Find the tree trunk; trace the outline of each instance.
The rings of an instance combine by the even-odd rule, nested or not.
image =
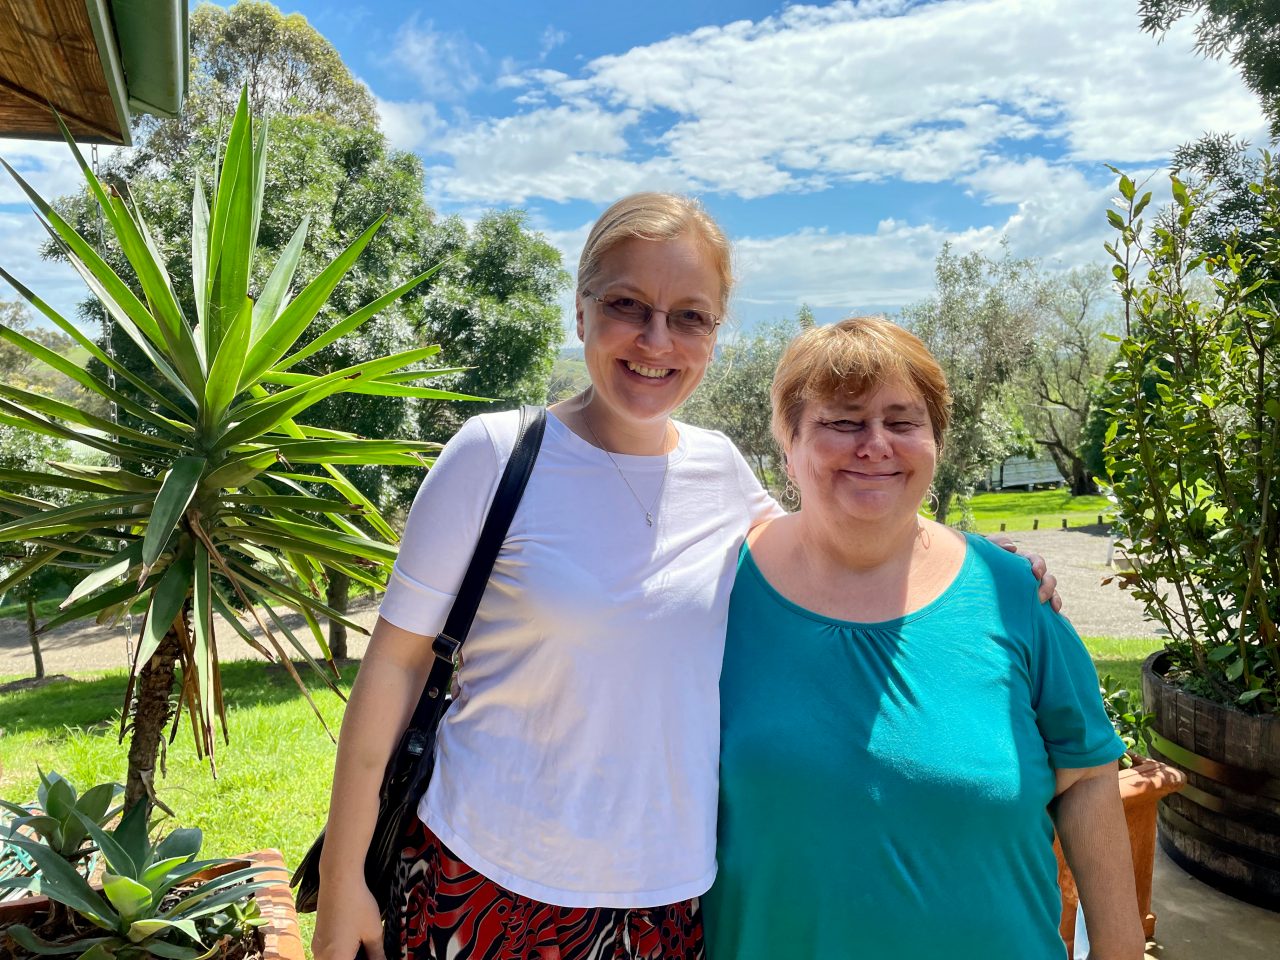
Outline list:
[[[941,492],[937,494],[937,508],[934,515],[934,520],[940,524],[946,524],[953,497],[950,492]]]
[[[175,668],[180,652],[180,641],[175,627],[171,627],[156,651],[139,672],[136,682],[125,796],[125,809],[130,809],[138,802],[148,797],[149,789],[154,783],[157,763],[165,728],[171,716],[171,697],[175,676]]]
[[[29,591],[25,601],[29,643],[32,649],[35,667],[35,679],[42,679],[46,675],[37,631],[38,627],[35,610],[35,599],[32,591]]]
[[[328,568],[328,578],[326,603],[335,610],[344,615],[348,612],[350,577]],[[344,624],[332,619],[329,622],[329,644],[332,657],[336,660],[348,659],[347,637],[347,629]]]
[[[1071,488],[1073,496],[1082,496],[1096,493],[1096,487],[1093,479],[1086,468],[1084,461],[1080,458],[1075,458],[1072,463]]]

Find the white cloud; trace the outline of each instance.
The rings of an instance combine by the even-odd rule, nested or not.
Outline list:
[[[42,197],[49,200],[78,191],[84,184],[83,175],[69,148],[63,141],[41,141],[0,138],[0,154]],[[30,204],[26,195],[6,171],[0,170],[0,204]],[[124,148],[109,146],[99,146],[99,158],[103,163],[116,151]],[[87,161],[91,160],[92,146],[82,145],[80,149]]]
[[[409,72],[419,83],[424,93],[434,99],[457,99],[477,89],[481,83],[479,69],[487,60],[487,55],[482,47],[460,34],[436,31],[430,21],[420,23],[414,20],[398,28],[396,44],[391,52],[391,59]]]
[[[625,132],[637,119],[634,111],[611,112],[592,105],[582,109],[561,105],[554,108],[490,121],[444,136],[435,148],[452,156],[453,164],[428,170],[434,189],[452,201],[524,203],[533,196],[558,202],[583,196],[599,202],[642,188],[688,190],[694,185],[669,158],[635,162],[624,155],[628,148]]]
[[[0,264],[21,283],[44,300],[65,318],[78,325],[77,304],[88,295],[82,282],[71,267],[64,263],[45,261],[40,258],[39,251],[47,235],[31,213],[19,214],[0,211]],[[0,278],[0,299],[26,302],[7,282]],[[41,325],[51,325],[32,306],[31,313]]]
[[[393,147],[401,150],[412,151],[420,149],[431,149],[431,139],[442,130],[443,124],[433,104],[428,102],[408,101],[390,101],[375,97],[381,127]]]
[[[72,323],[78,322],[76,305],[88,295],[82,282],[68,264],[42,260],[39,252],[48,236],[31,211],[31,204],[26,195],[6,171],[0,170],[0,265]],[[61,141],[37,141],[0,138],[0,156],[15,168],[40,196],[51,202],[59,197],[77,192],[84,184],[83,175],[68,147]],[[23,300],[16,291],[0,278],[0,299]],[[105,159],[121,147],[99,147],[99,160]],[[91,146],[81,146],[86,161],[91,159]],[[38,323],[48,323],[32,308]]]
[[[921,5],[902,0],[854,3],[845,0],[823,7],[793,6],[770,18],[709,27],[589,62],[576,77],[549,70],[531,70],[503,82],[524,84],[521,115],[466,126],[449,139],[459,150],[447,187],[462,198],[521,203],[528,197],[600,199],[659,179],[749,198],[782,192],[819,190],[845,182],[887,179],[942,183],[981,170],[993,153],[1024,152],[1035,137],[1063,144],[1058,151],[1078,163],[1159,161],[1176,145],[1211,127],[1257,137],[1264,129],[1260,110],[1227,63],[1204,60],[1190,51],[1190,24],[1179,24],[1162,45],[1140,31],[1131,6],[1106,0],[951,0]],[[530,128],[562,129],[566,105],[578,116],[624,116],[629,149],[610,149],[603,165],[598,144],[566,141],[555,167],[521,155]],[[499,164],[475,165],[472,149],[478,142],[505,159]]]
[[[542,61],[556,48],[562,45],[567,41],[569,36],[567,32],[558,29],[549,24],[544,30],[540,38],[538,60]]]

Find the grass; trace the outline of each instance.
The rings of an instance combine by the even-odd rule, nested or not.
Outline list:
[[[1090,652],[1099,675],[1110,674],[1125,688],[1129,690],[1137,699],[1141,700],[1141,667],[1146,658],[1153,652],[1163,647],[1163,640],[1159,638],[1089,637],[1083,639]]]
[[[195,761],[189,724],[184,719],[170,753],[159,796],[178,813],[177,825],[201,827],[209,855],[230,855],[265,846],[279,847],[288,863],[296,863],[324,823],[335,748],[291,679],[278,669],[256,661],[236,661],[222,666],[231,745],[219,744],[217,780],[210,776],[208,764]],[[124,673],[116,671],[0,696],[0,797],[20,802],[34,797],[38,778],[37,767],[57,770],[83,789],[94,783],[125,777],[127,747],[117,742],[119,715],[125,684]],[[1161,644],[1157,638],[1084,638],[1100,673],[1110,673],[1132,690],[1140,691],[1139,672],[1143,659]],[[323,715],[335,733],[344,707],[335,695],[308,682]],[[354,664],[343,671],[348,686],[354,675]]]
[[[977,531],[981,533],[999,532],[1001,523],[1005,524],[1008,531],[1031,530],[1037,519],[1041,529],[1060,529],[1064,518],[1073,527],[1096,524],[1099,515],[1108,518],[1114,506],[1103,496],[1090,496],[1072,497],[1067,488],[1027,492],[1015,492],[1007,491],[977,494],[969,501]]]
[[[228,708],[230,746],[218,742],[217,779],[211,777],[208,763],[195,760],[190,726],[184,717],[167,759],[167,775],[159,786],[159,797],[177,812],[176,826],[195,826],[204,830],[206,855],[227,856],[263,847],[281,848],[287,862],[295,865],[324,823],[335,747],[290,678],[279,669],[254,660],[223,664],[222,673]],[[125,778],[127,745],[118,743],[119,718],[126,677],[118,671],[0,696],[0,753],[3,757],[0,796],[20,802],[34,797],[38,779],[37,767],[57,770],[82,789],[99,782]],[[333,693],[311,684],[312,694],[335,734],[344,706]],[[355,670],[350,666],[344,675],[349,686]]]
[[[177,820],[165,826],[198,826],[204,833],[203,857],[231,856],[266,847],[280,848],[288,865],[295,866],[325,823],[335,747],[292,680],[281,669],[255,660],[222,664],[231,744],[218,743],[216,780],[211,777],[208,763],[195,760],[191,730],[184,715],[175,743],[169,747],[166,775],[159,785],[159,797],[176,812]],[[96,783],[124,779],[127,768],[127,744],[118,743],[119,717],[126,680],[122,671],[112,671],[0,697],[0,797],[24,803],[35,797],[39,768],[59,771],[82,790]],[[336,735],[344,704],[302,671],[320,711]],[[299,917],[308,957],[314,916]],[[355,666],[343,670],[346,689],[354,678]]]

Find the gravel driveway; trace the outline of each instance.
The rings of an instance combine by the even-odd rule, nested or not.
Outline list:
[[[1104,587],[1100,581],[1110,573],[1106,564],[1109,540],[1106,527],[1086,527],[1067,530],[1022,531],[1009,534],[1025,549],[1043,554],[1059,581],[1059,590],[1065,601],[1064,612],[1083,636],[1157,637],[1157,628],[1144,620],[1141,605],[1113,584]],[[127,667],[128,634],[124,626],[108,627],[84,621],[64,626],[41,638],[47,674],[75,672]],[[0,676],[29,676],[33,665],[24,622],[17,619],[0,620]],[[224,622],[218,630],[221,659],[253,659],[259,657]],[[370,628],[376,618],[376,605],[372,598],[353,604],[352,619]],[[349,631],[349,655],[359,657],[365,648],[365,637]],[[290,626],[300,626],[299,617]]]

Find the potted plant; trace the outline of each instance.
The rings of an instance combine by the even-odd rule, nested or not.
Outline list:
[[[74,380],[116,415],[107,418],[91,410],[0,382],[0,423],[25,431],[81,442],[113,458],[110,466],[53,462],[48,472],[0,469],[0,544],[27,543],[35,549],[2,582],[7,589],[56,562],[88,571],[43,631],[81,617],[117,618],[141,604],[147,611],[125,698],[120,736],[131,731],[125,804],[155,799],[154,780],[164,728],[185,708],[193,725],[197,751],[213,759],[216,727],[227,728],[219,671],[215,612],[267,659],[278,658],[311,701],[289,658],[295,653],[321,668],[281,615],[285,607],[299,613],[326,660],[329,656],[319,618],[368,632],[323,601],[326,569],[380,590],[395,558],[397,535],[378,510],[342,473],[343,465],[424,467],[438,444],[404,439],[366,439],[345,431],[308,426],[304,417],[315,404],[341,393],[437,400],[459,396],[418,384],[442,371],[421,366],[439,350],[427,345],[323,373],[311,358],[361,327],[434,273],[434,268],[406,280],[334,324],[322,315],[334,290],[387,217],[380,217],[307,283],[294,282],[307,231],[305,219],[269,273],[254,270],[266,164],[265,125],[256,133],[243,92],[206,198],[203,173],[194,174],[189,250],[192,285],[174,280],[140,210],[117,185],[102,184],[61,127],[102,215],[103,234],[121,249],[130,269],[119,273],[7,164],[3,164],[30,199],[54,241],[96,296],[112,326],[131,337],[140,358],[131,367],[106,351],[5,270],[0,276],[89,353],[95,363],[82,367],[1,323],[0,338]],[[77,502],[62,507],[29,495],[33,486],[77,491]],[[245,611],[261,627],[260,639],[240,624]]]
[[[1125,310],[1126,331],[1108,381],[1106,460],[1117,508],[1117,525],[1135,563],[1120,578],[1167,633],[1166,647],[1143,664],[1143,701],[1153,715],[1152,755],[1184,770],[1188,788],[1160,801],[1159,840],[1169,856],[1198,878],[1245,900],[1280,910],[1280,529],[1280,327],[1274,292],[1280,275],[1280,184],[1269,154],[1253,166],[1252,207],[1229,229],[1205,230],[1213,202],[1212,181],[1190,186],[1172,177],[1173,205],[1149,227],[1140,218],[1152,197],[1121,176],[1121,209],[1108,212],[1119,241],[1108,245]]]
[[[197,859],[203,838],[199,829],[175,829],[158,841],[151,840],[146,803],[135,804],[111,830],[103,826],[102,796],[109,801],[122,790],[117,784],[104,784],[87,791],[76,804],[71,786],[59,776],[42,777],[41,797],[34,814],[5,801],[6,809],[25,812],[10,823],[5,844],[25,852],[36,866],[32,874],[0,880],[0,889],[24,889],[29,895],[0,906],[0,953],[16,957],[76,955],[84,960],[140,960],[155,957],[165,960],[197,960],[218,951],[225,957],[262,953],[291,960],[301,957],[300,940],[283,864],[275,851],[264,851],[242,860]],[[102,855],[101,879],[91,880],[82,864],[90,851]]]
[[[1157,800],[1184,788],[1185,777],[1181,770],[1144,755],[1150,750],[1149,737],[1153,716],[1141,710],[1130,693],[1109,675],[1100,677],[1100,690],[1109,718],[1129,751],[1121,759],[1118,774],[1118,787],[1125,816],[1137,895],[1137,905],[1147,939],[1154,937],[1156,916],[1152,909],[1152,889],[1156,838]],[[1079,899],[1073,876],[1056,837],[1054,847],[1058,862],[1058,877],[1062,903],[1062,910],[1059,929],[1069,956],[1073,955]]]

